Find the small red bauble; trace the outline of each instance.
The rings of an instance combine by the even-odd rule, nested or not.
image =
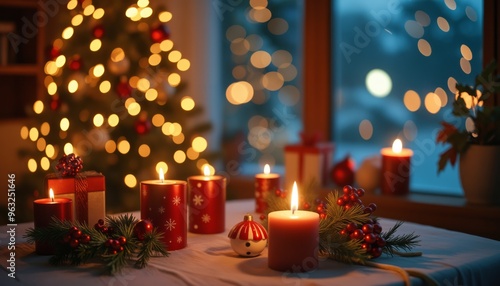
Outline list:
[[[147,120],[142,120],[140,119],[136,121],[134,125],[136,133],[140,135],[143,135],[149,132],[151,128],[151,125],[149,121]]]
[[[130,96],[132,92],[132,87],[130,86],[126,77],[122,77],[116,87],[116,91],[121,98],[125,99],[129,97],[131,97]]]
[[[152,233],[153,229],[153,227],[152,223],[148,220],[139,220],[134,227],[134,234],[139,241],[143,241],[145,239],[146,235]]]
[[[170,33],[167,27],[161,23],[158,24],[153,26],[150,31],[150,36],[152,41],[156,43],[158,43],[162,42],[162,41],[170,38]]]
[[[101,25],[97,25],[93,28],[92,33],[95,38],[100,39],[102,38],[105,32],[104,27]]]
[[[50,109],[54,111],[58,110],[59,109],[61,105],[61,101],[58,95],[53,95],[50,102]]]
[[[75,71],[79,71],[82,67],[83,64],[81,59],[79,55],[75,55],[71,60],[70,58],[69,65],[69,69]]]
[[[334,165],[331,171],[331,177],[334,183],[338,186],[351,185],[354,183],[355,175],[354,168],[355,170],[355,164],[348,154],[342,161],[341,161]]]

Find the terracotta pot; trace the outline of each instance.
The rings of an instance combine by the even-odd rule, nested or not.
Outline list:
[[[500,205],[500,146],[471,145],[464,154],[460,155],[459,171],[460,169],[460,178],[465,197],[468,203],[474,204],[493,205]]]

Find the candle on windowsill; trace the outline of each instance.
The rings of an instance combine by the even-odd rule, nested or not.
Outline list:
[[[280,188],[280,174],[270,173],[270,167],[267,163],[264,167],[264,172],[256,175],[255,178],[255,200],[256,198],[255,212],[260,213],[265,213],[267,206],[266,198],[269,193],[274,194],[275,191]]]
[[[192,176],[188,178],[189,200],[189,231],[193,233],[208,234],[220,233],[225,231],[225,214],[226,192],[226,178],[219,175],[212,175],[209,166],[205,165],[203,169],[204,175]]]
[[[54,198],[54,193],[51,188],[49,191],[49,198],[38,199],[33,202],[34,220],[34,228],[41,228],[48,227],[52,221],[53,217],[57,218],[61,220],[66,220],[73,221],[72,203],[72,199],[62,198]],[[35,242],[35,249],[37,254],[42,255],[51,255],[55,253],[55,248],[51,245],[39,242]]]
[[[268,218],[268,266],[272,269],[280,271],[301,272],[306,272],[318,268],[319,225],[319,214],[314,212],[298,210],[298,192],[296,182],[294,182],[292,191],[291,210],[277,211],[269,213]]]
[[[145,219],[150,220],[153,225],[158,231],[163,233],[163,243],[167,246],[169,251],[181,249],[187,246],[187,200],[186,181],[178,180],[165,180],[163,171],[160,167],[159,174],[159,180],[148,180],[140,182],[140,201],[141,219]]]
[[[400,139],[396,139],[393,144],[392,148],[387,147],[381,150],[382,159],[381,174],[381,191],[383,194],[400,195],[409,194],[409,189],[410,177],[411,169],[410,171],[411,158],[413,155],[413,151],[407,148],[403,148],[402,143]]]

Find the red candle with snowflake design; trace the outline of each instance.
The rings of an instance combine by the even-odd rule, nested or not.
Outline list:
[[[189,231],[193,233],[207,234],[220,233],[225,231],[225,213],[226,191],[226,178],[218,175],[210,175],[210,169],[205,165],[204,172],[205,176],[192,176],[188,178],[189,196]]]
[[[160,180],[152,180],[142,181],[140,185],[141,195],[140,205],[141,213],[141,219],[147,219],[151,221],[153,225],[158,231],[163,233],[163,241],[169,251],[181,249],[187,246],[187,197],[186,182],[179,180],[163,180],[163,171],[160,171]]]
[[[274,194],[276,190],[280,188],[280,175],[278,174],[270,173],[270,168],[267,163],[264,168],[264,173],[258,174],[255,177],[255,200],[256,198],[255,212],[260,213],[265,213],[267,206],[266,198],[269,193]]]

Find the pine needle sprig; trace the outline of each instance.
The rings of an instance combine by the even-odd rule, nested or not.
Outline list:
[[[389,231],[380,233],[386,242],[386,246],[383,248],[383,252],[387,254],[392,256],[395,254],[402,255],[399,251],[411,251],[414,247],[419,245],[420,240],[418,239],[419,235],[414,234],[414,232],[406,234],[399,235],[395,235],[397,230],[404,222],[398,221]],[[411,256],[415,253],[411,253],[410,256]],[[419,254],[418,252],[414,254]]]
[[[147,264],[152,256],[167,256],[170,254],[163,248],[163,244],[161,242],[163,235],[162,233],[158,233],[156,229],[150,234],[147,234],[143,243],[137,255],[137,260],[135,264],[136,268],[144,268]]]

